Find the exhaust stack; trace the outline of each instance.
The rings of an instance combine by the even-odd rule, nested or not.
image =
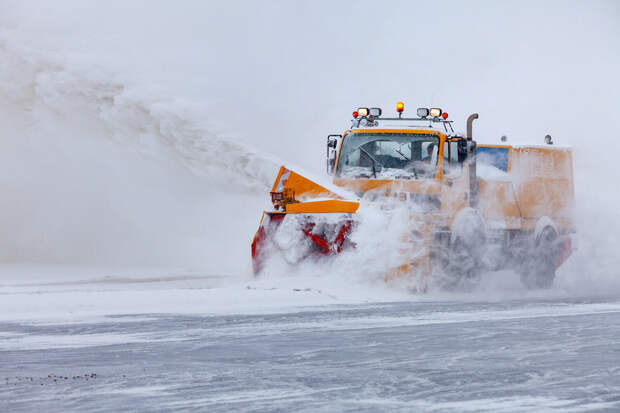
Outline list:
[[[478,198],[479,200],[478,192],[479,192],[476,168],[476,143],[473,139],[472,134],[472,125],[474,120],[478,118],[478,114],[474,113],[467,118],[467,141],[468,153],[469,175],[469,184],[470,188],[469,195],[469,206],[474,209],[478,204]]]
[[[477,113],[473,113],[475,114],[470,115],[467,120],[467,140],[470,141],[472,140],[472,125],[474,120],[477,119],[478,119],[479,115]]]

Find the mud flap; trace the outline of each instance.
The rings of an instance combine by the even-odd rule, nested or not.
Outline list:
[[[575,250],[572,240],[571,236],[565,236],[558,240],[557,253],[555,259],[555,265],[557,269],[570,257]]]
[[[267,253],[267,239],[270,233],[274,232],[280,224],[285,216],[285,214],[280,214],[264,213],[251,245],[252,258],[252,262],[254,275],[258,275],[263,268]]]

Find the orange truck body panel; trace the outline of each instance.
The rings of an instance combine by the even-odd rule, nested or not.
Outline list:
[[[489,223],[503,224],[506,229],[514,229],[533,230],[541,217],[549,217],[562,229],[570,232],[574,227],[573,217],[574,195],[572,160],[572,153],[570,149],[550,146],[545,147],[531,146],[485,145],[481,143],[480,147],[499,147],[508,149],[508,179],[499,180],[478,178],[480,187],[480,210]]]
[[[328,197],[339,199],[342,197],[324,187],[288,169],[284,166],[281,166],[271,191],[274,192],[281,191],[285,188],[289,188],[294,189],[296,198]]]
[[[308,214],[319,213],[355,213],[359,207],[359,202],[338,200],[324,200],[320,201],[313,201],[288,204],[286,210],[287,213],[296,214],[300,214],[304,213]]]

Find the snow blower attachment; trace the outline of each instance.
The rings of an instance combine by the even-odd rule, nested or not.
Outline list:
[[[274,210],[264,212],[257,232],[252,243],[252,254],[254,273],[259,273],[270,254],[280,254],[289,264],[295,264],[303,259],[325,255],[335,255],[351,245],[346,239],[353,226],[351,214],[357,211],[360,203],[343,200],[339,195],[282,166],[270,193]]]
[[[473,138],[472,123],[479,115],[473,114],[467,119],[467,137],[455,133],[447,113],[440,108],[417,108],[416,117],[404,118],[404,103],[398,102],[396,106],[397,117],[383,117],[381,108],[360,107],[353,112],[352,127],[341,135],[329,135],[327,139],[327,171],[332,180],[331,184],[322,185],[282,166],[270,193],[274,210],[264,212],[259,227],[252,242],[253,271],[258,275],[270,259],[280,257],[293,266],[305,260],[330,258],[356,246],[350,239],[358,224],[357,212],[362,202],[382,206],[395,202],[408,211],[409,222],[403,223],[404,244],[399,259],[386,269],[386,280],[397,278],[414,278],[446,288],[458,288],[475,283],[481,271],[509,268],[518,272],[527,288],[551,287],[557,269],[570,255],[573,249],[571,238],[575,232],[572,214],[574,199],[571,150],[556,145],[526,146],[478,144]]]

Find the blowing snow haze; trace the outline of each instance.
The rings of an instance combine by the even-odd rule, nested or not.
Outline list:
[[[345,130],[352,109],[361,105],[379,106],[391,113],[395,102],[403,99],[406,111],[419,106],[443,106],[461,131],[470,112],[481,114],[474,133],[480,143],[493,143],[506,134],[510,143],[540,143],[550,133],[557,144],[574,146],[580,248],[564,270],[576,286],[591,278],[609,287],[617,273],[618,195],[615,185],[620,145],[614,132],[620,93],[620,7],[617,2],[467,2],[443,2],[437,6],[407,2],[376,3],[288,2],[87,2],[1,1],[0,10],[0,161],[6,170],[0,178],[0,258],[5,261],[106,265],[162,265],[199,268],[214,273],[245,274],[249,268],[249,244],[261,210],[268,203],[265,194],[282,162],[323,174],[325,135]]]

